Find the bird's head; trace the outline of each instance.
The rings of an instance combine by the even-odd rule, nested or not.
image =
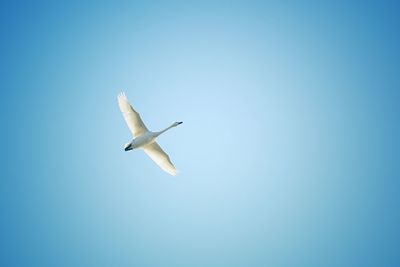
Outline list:
[[[133,149],[133,145],[131,141],[130,143],[125,144],[124,149],[126,151],[132,150]]]
[[[183,123],[184,122],[176,122],[171,126],[175,127]]]

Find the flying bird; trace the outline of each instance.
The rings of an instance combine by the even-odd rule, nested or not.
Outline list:
[[[118,101],[119,107],[128,126],[134,138],[130,142],[125,145],[124,150],[128,151],[139,148],[143,149],[146,154],[162,169],[166,172],[174,176],[179,172],[177,170],[171,161],[169,157],[158,144],[156,141],[158,136],[170,129],[179,125],[183,122],[176,122],[162,131],[156,132],[149,131],[143,122],[141,118],[139,113],[135,110],[129,102],[125,94],[123,92],[118,95]]]

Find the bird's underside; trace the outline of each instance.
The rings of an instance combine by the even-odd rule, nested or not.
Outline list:
[[[132,134],[135,139],[138,138],[139,140],[141,136],[146,134],[150,135],[153,134],[157,136],[164,131],[157,133],[150,132],[145,125],[142,120],[139,113],[132,107],[124,93],[120,93],[118,96],[118,100],[119,106],[124,118],[126,123]],[[162,169],[166,172],[170,174],[175,176],[178,172],[166,152],[164,152],[157,142],[152,142],[141,147],[148,156]],[[167,130],[172,127],[171,125]]]

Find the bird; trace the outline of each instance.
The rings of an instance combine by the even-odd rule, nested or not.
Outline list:
[[[168,155],[159,145],[156,141],[159,136],[170,129],[176,127],[184,122],[176,122],[171,125],[163,130],[156,132],[149,131],[145,124],[143,122],[139,113],[133,108],[124,92],[119,93],[117,98],[118,100],[119,107],[123,115],[125,121],[133,136],[133,139],[124,146],[124,151],[129,151],[135,149],[143,149],[146,154],[163,170],[173,176],[177,175],[178,171],[174,165],[171,161]]]

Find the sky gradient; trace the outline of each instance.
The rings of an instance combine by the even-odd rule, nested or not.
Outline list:
[[[111,1],[77,2],[3,1],[0,8],[1,34],[0,68],[2,129],[1,133],[0,226],[0,266],[7,266],[307,266],[400,266],[400,166],[399,161],[400,67],[399,4],[387,1],[302,2],[260,1],[144,1],[115,3]],[[118,108],[116,96],[123,89],[151,131],[161,130],[177,120],[185,123],[161,135],[159,142],[181,172],[176,178],[166,174],[141,151],[122,151],[131,136]]]

